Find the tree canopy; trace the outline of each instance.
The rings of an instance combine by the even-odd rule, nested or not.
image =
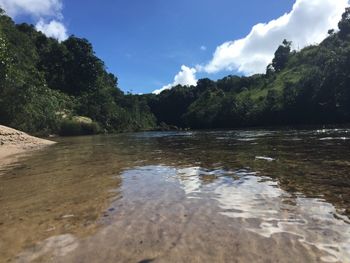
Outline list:
[[[37,31],[31,24],[16,24],[0,9],[0,123],[34,133],[59,133],[63,129],[70,129],[75,134],[100,131],[111,132],[154,129],[165,124],[182,128],[230,128],[263,125],[349,123],[350,116],[350,8],[346,8],[339,25],[339,31],[330,30],[329,35],[321,44],[306,47],[299,51],[292,51],[292,43],[285,39],[277,49],[273,59],[264,74],[257,74],[249,77],[230,75],[216,81],[207,78],[199,80],[195,86],[188,87],[179,85],[158,95],[151,94],[141,95],[124,94],[118,87],[118,78],[106,70],[104,63],[97,57],[91,44],[88,40],[72,36],[61,43]],[[78,116],[88,117],[94,125],[87,127],[89,122],[76,122],[85,119]]]
[[[155,119],[144,99],[138,96],[125,95],[118,87],[117,77],[107,71],[103,62],[96,56],[91,43],[87,40],[72,36],[65,41],[61,43],[54,39],[47,37],[32,26],[27,24],[15,24],[1,9],[0,17],[0,123],[32,133],[59,133],[64,123],[70,120],[80,120],[76,116],[85,116],[91,118],[101,131],[111,132],[149,129],[155,127]]]

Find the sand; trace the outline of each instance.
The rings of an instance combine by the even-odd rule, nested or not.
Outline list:
[[[8,164],[16,160],[19,154],[26,153],[26,152],[42,148],[44,146],[51,145],[55,143],[55,142],[31,136],[23,132],[4,126],[0,125],[0,166]]]

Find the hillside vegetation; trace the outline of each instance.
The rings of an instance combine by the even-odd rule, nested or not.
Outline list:
[[[271,64],[267,66],[266,73],[250,76],[230,76],[214,81],[207,79],[200,79],[195,87],[177,86],[158,95],[151,94],[141,95],[124,94],[118,87],[117,77],[107,71],[105,65],[95,54],[92,46],[87,40],[72,36],[61,43],[35,30],[31,24],[16,24],[4,12],[0,10],[0,124],[10,126],[30,133],[41,134],[57,133],[67,135],[91,134],[101,132],[112,132],[146,130],[173,125],[185,128],[232,128],[250,126],[344,123],[350,122],[350,9],[346,9],[339,24],[339,31],[330,30],[327,38],[320,45],[309,46],[297,52],[291,50],[292,43],[285,40],[277,50]]]
[[[277,50],[271,64],[267,66],[266,74],[255,75],[250,77],[228,76],[222,79],[215,81],[204,79],[199,80],[196,86],[189,87],[177,86],[170,90],[166,90],[158,95],[147,95],[149,104],[159,123],[161,122],[182,127],[201,128],[230,128],[247,126],[313,124],[341,123],[350,122],[350,9],[346,9],[339,24],[339,31],[329,30],[329,36],[319,45],[309,46],[297,52],[291,49],[291,42],[284,40],[282,44]]]
[[[113,132],[152,129],[155,125],[155,119],[144,99],[138,96],[126,95],[118,88],[117,78],[106,70],[104,63],[95,54],[92,46],[87,40],[72,36],[62,43],[39,32],[31,25],[25,24],[16,24],[0,9],[0,124],[10,126],[27,132],[44,134],[53,133],[60,133],[67,135],[87,134],[101,132]]]

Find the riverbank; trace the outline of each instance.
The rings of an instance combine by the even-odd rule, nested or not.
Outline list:
[[[23,132],[4,126],[0,125],[0,166],[13,162],[17,157],[20,154],[30,151],[38,149],[42,147],[54,144],[55,142],[31,136]]]

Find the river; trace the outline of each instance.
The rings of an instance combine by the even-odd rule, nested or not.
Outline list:
[[[30,154],[20,156],[16,162],[0,168],[0,262],[350,262],[350,129],[260,130],[153,132],[66,138],[57,138],[58,144]]]

